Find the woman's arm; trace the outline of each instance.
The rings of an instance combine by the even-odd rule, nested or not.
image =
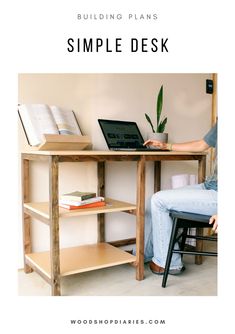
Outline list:
[[[206,150],[210,147],[209,146],[203,139],[190,142],[180,143],[165,143],[155,140],[153,140],[149,139],[143,144],[148,146],[149,145],[153,146],[158,147],[161,149],[166,149],[174,151],[184,151],[197,152],[201,152]]]

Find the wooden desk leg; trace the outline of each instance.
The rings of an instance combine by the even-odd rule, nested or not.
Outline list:
[[[98,180],[97,191],[98,196],[106,197],[105,196],[105,162],[103,161],[97,163],[97,176]],[[98,224],[97,229],[97,242],[104,242],[105,240],[105,214],[101,213],[103,214],[98,214],[97,221]]]
[[[29,160],[23,159],[22,157],[22,166],[21,164],[22,172],[22,212],[23,232],[23,239],[24,259],[24,272],[26,273],[30,273],[34,270],[26,264],[25,258],[25,254],[28,254],[32,252],[31,235],[31,218],[28,214],[24,213],[24,203],[26,203],[30,201],[29,190]]]
[[[161,190],[161,161],[155,161],[154,164],[154,193],[155,193]]]
[[[49,161],[49,201],[50,223],[50,249],[51,271],[51,280],[52,296],[60,296],[60,258],[59,235],[59,218],[58,195],[58,156],[51,156]]]
[[[206,156],[202,156],[201,160],[198,161],[198,183],[200,183],[204,182],[206,173]],[[196,250],[198,251],[202,251],[203,249],[203,240],[196,240]],[[202,256],[200,255],[196,255],[195,258],[195,264],[199,264],[198,265],[202,264],[203,260]],[[201,228],[197,228],[196,231],[197,231],[197,235],[203,235],[203,229]]]
[[[143,280],[144,278],[144,230],[145,208],[145,159],[146,158],[142,157],[141,158],[137,163],[137,201],[136,220],[137,224],[136,225],[136,279],[139,280]]]

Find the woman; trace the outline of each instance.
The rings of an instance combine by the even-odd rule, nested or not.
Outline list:
[[[145,260],[150,262],[150,268],[153,273],[163,275],[169,243],[172,226],[172,220],[168,212],[172,210],[196,213],[214,216],[217,211],[217,159],[215,158],[214,170],[211,176],[206,179],[203,183],[191,186],[169,190],[160,191],[154,194],[147,206],[146,214],[145,235]],[[147,140],[144,144],[158,147],[165,150],[166,149],[174,151],[184,151],[199,152],[204,151],[211,147],[217,148],[217,122],[214,127],[205,135],[203,139],[184,143],[164,143],[154,140]],[[175,275],[179,274],[185,269],[182,262],[180,254],[174,253],[172,259],[169,273]],[[217,230],[217,220],[213,217],[214,226],[216,232]]]

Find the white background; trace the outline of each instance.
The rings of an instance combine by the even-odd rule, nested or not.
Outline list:
[[[69,326],[69,319],[115,319],[166,319],[167,325],[162,327],[154,326],[101,326],[90,329],[99,333],[112,330],[113,334],[119,330],[159,332],[167,333],[187,331],[194,334],[200,331],[222,331],[225,326],[230,329],[234,328],[233,315],[233,307],[227,303],[234,300],[234,267],[233,246],[234,166],[234,135],[234,86],[233,81],[235,57],[233,43],[234,20],[232,6],[232,1],[168,1],[98,1],[44,1],[8,1],[6,5],[1,4],[1,139],[2,146],[1,163],[1,224],[5,227],[1,236],[1,303],[4,307],[0,326],[6,326],[5,332],[10,332],[13,326],[22,331],[38,333],[55,329],[62,333],[77,332],[86,333],[89,329],[89,325],[82,328]],[[170,73],[195,72],[218,73],[219,145],[219,238],[219,286],[218,297],[140,297],[81,298],[79,297],[41,298],[17,297],[16,263],[17,235],[19,231],[17,224],[19,217],[16,209],[18,200],[17,177],[17,133],[16,120],[17,90],[17,74],[26,72],[51,73],[84,72],[157,73]],[[151,38],[157,36],[169,38],[169,54],[163,54],[111,54],[71,55],[66,52],[66,38],[82,35],[89,37],[95,36],[110,37],[114,36],[126,38],[140,36]],[[78,12],[85,13],[148,13],[157,13],[159,18],[156,22],[116,22],[80,23],[75,19]]]

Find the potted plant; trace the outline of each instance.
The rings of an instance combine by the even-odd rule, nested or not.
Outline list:
[[[152,139],[161,141],[162,142],[167,142],[168,140],[168,134],[166,133],[164,133],[166,124],[167,124],[167,117],[164,117],[162,120],[161,117],[163,105],[163,85],[162,85],[159,91],[157,99],[156,108],[156,128],[154,128],[153,124],[148,114],[145,113],[146,120],[147,120],[151,127],[152,131],[149,133],[148,134],[148,139]]]

